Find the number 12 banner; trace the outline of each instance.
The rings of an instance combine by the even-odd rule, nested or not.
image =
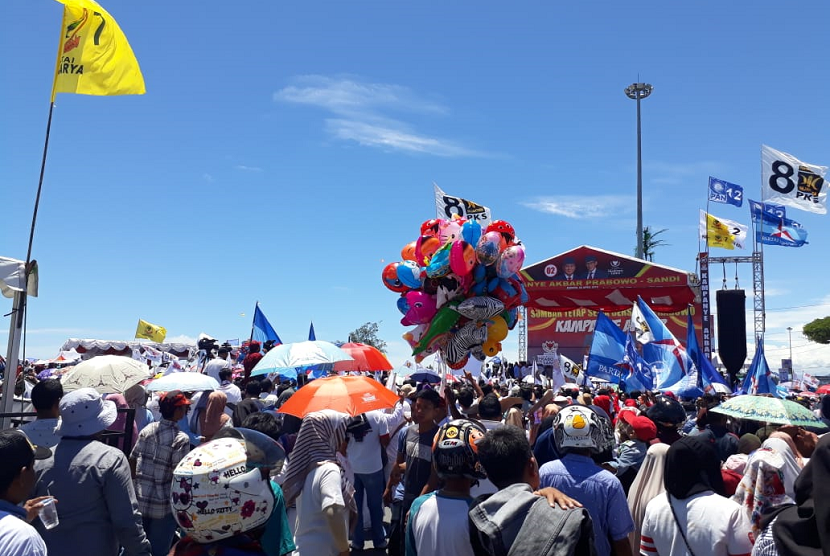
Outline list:
[[[801,161],[789,154],[762,145],[761,155],[762,161],[762,193],[764,201],[770,201],[802,210],[820,214],[826,214],[827,186],[824,177],[829,167],[809,164]]]
[[[743,195],[743,188],[739,185],[724,181],[710,176],[709,179],[709,201],[721,203],[731,204],[738,207],[742,207]]]

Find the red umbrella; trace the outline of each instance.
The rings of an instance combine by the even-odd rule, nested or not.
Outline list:
[[[816,394],[830,394],[830,384],[826,384],[821,386],[816,390]]]
[[[392,365],[385,356],[385,355],[373,346],[360,343],[349,342],[341,345],[339,348],[349,354],[353,359],[353,361],[341,361],[334,364],[334,371],[386,371],[394,369]]]
[[[301,388],[294,394],[280,407],[279,412],[291,414],[301,418],[309,413],[325,409],[331,409],[355,416],[373,410],[392,407],[397,403],[399,397],[380,383],[370,378],[362,376],[334,376],[315,380]]]

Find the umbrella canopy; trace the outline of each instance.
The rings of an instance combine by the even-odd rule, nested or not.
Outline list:
[[[816,393],[820,395],[823,394],[830,394],[830,384],[826,384],[821,386],[816,390]]]
[[[282,373],[287,371],[296,373],[296,369],[320,364],[333,363],[340,361],[347,361],[353,359],[346,352],[329,342],[315,340],[283,344],[272,349],[260,360],[251,372],[251,376],[265,375],[271,373]]]
[[[385,371],[392,370],[393,366],[388,360],[385,355],[373,346],[365,344],[353,342],[341,344],[340,349],[347,353],[354,361],[341,361],[334,364],[334,371]]]
[[[441,382],[441,376],[437,373],[427,368],[420,367],[418,371],[408,376],[408,378],[413,380],[417,382],[426,382],[436,384]]]
[[[129,357],[112,355],[105,355],[96,357],[82,362],[77,365],[62,378],[62,384],[64,391],[71,391],[83,388],[92,388],[102,394],[115,393],[122,393],[131,387],[150,377],[149,367],[145,364]]]
[[[154,391],[169,392],[175,390],[179,390],[184,392],[213,391],[219,389],[220,385],[213,377],[197,372],[174,372],[152,381],[146,387],[146,391]]]
[[[317,379],[299,389],[280,407],[279,412],[294,415],[301,418],[309,413],[325,409],[331,409],[355,416],[365,412],[394,406],[399,399],[396,394],[386,388],[380,383],[370,378],[361,376],[333,376],[327,378]]]
[[[749,395],[741,395],[724,402],[710,411],[725,414],[733,417],[775,424],[816,427],[825,428],[826,426],[813,412],[799,404],[788,400],[763,396]]]

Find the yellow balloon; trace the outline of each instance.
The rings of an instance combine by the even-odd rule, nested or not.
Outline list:
[[[497,316],[492,319],[492,323],[488,328],[487,340],[489,341],[500,342],[507,338],[508,332],[508,325],[502,316]]]

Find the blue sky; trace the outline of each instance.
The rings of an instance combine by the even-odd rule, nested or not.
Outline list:
[[[381,285],[380,272],[418,232],[420,223],[434,215],[433,180],[449,193],[475,200],[515,226],[533,263],[583,243],[631,255],[635,242],[635,105],[622,91],[638,77],[656,87],[643,106],[644,222],[663,233],[670,246],[659,249],[654,261],[694,272],[699,208],[704,207],[708,175],[744,185],[748,197],[758,198],[762,142],[814,164],[830,164],[825,33],[817,23],[829,21],[830,4],[799,1],[797,9],[777,2],[530,2],[492,8],[478,2],[243,2],[239,4],[111,0],[103,4],[124,30],[142,67],[148,94],[122,97],[58,96],[34,249],[41,268],[40,297],[30,302],[26,356],[51,357],[68,337],[131,339],[139,318],[167,327],[169,339],[195,338],[202,331],[221,339],[247,337],[256,300],[285,342],[305,339],[311,319],[320,339],[338,340],[366,321],[378,321],[395,364],[407,356],[394,295]],[[10,24],[0,38],[6,57],[0,144],[4,177],[0,255],[24,259],[38,175],[62,5],[46,0],[12,0],[3,7]],[[787,326],[792,326],[796,369],[830,372],[830,347],[811,344],[798,332],[807,321],[830,314],[830,292],[825,284],[830,216],[789,211],[809,232],[810,244],[799,249],[766,248],[767,356],[773,369],[788,350]],[[713,214],[749,223],[748,209],[716,204]],[[740,286],[752,289],[749,267],[739,269]],[[516,354],[515,334],[505,344],[509,359]],[[8,322],[0,330],[4,353]]]

